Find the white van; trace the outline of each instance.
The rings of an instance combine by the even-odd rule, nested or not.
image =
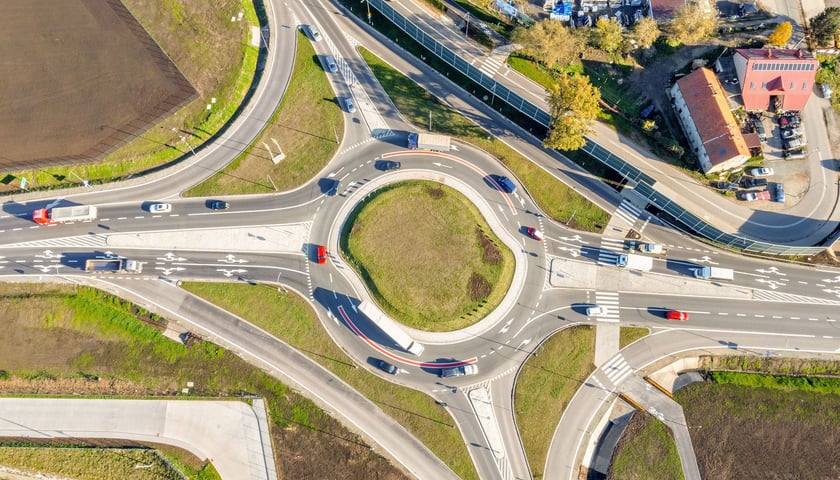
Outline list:
[[[824,99],[830,99],[832,94],[831,88],[830,87],[828,83],[822,83],[820,84]]]

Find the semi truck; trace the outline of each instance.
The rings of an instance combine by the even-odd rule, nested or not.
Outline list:
[[[142,273],[142,264],[135,260],[131,260],[123,258],[110,258],[108,259],[87,259],[85,265],[85,271],[95,273]]]
[[[407,148],[412,149],[417,149],[446,152],[451,150],[451,140],[449,136],[435,134],[413,133],[408,134],[408,141]]]
[[[694,268],[694,275],[696,278],[707,279],[734,280],[734,272],[732,269],[707,266]]]
[[[364,301],[359,305],[359,310],[367,317],[386,335],[394,341],[394,343],[404,350],[416,356],[420,355],[424,349],[423,345],[416,342],[405,332],[397,322],[383,314],[371,303]]]
[[[641,255],[633,254],[619,254],[616,260],[616,266],[633,270],[648,271],[652,270],[653,266],[653,258]]]
[[[61,207],[48,209],[46,208],[38,209],[33,212],[33,219],[36,223],[43,224],[51,224],[71,222],[91,221],[97,219],[97,207],[93,206],[77,205],[79,206]]]

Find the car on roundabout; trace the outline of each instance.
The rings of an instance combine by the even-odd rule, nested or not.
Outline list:
[[[455,377],[468,375],[472,375],[478,373],[477,365],[472,364],[458,366],[445,368],[440,369],[439,377],[444,378],[451,377]]]
[[[542,241],[543,239],[543,233],[539,230],[534,227],[529,227],[526,231],[528,236],[538,241]]]
[[[670,310],[666,312],[666,318],[669,320],[686,321],[690,318],[688,312],[676,310]]]
[[[386,160],[380,160],[375,162],[375,168],[381,171],[385,171],[396,170],[401,168],[401,162]]]
[[[376,360],[376,366],[381,370],[391,375],[396,375],[399,373],[399,369],[394,365],[384,360]]]
[[[326,247],[323,245],[318,245],[316,251],[316,259],[318,264],[325,264],[327,260],[327,256]]]

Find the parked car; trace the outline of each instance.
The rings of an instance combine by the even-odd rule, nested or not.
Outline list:
[[[327,260],[327,254],[326,247],[323,245],[318,245],[316,251],[316,255],[317,263],[320,264],[325,264]]]
[[[591,305],[586,307],[585,312],[586,315],[589,316],[601,315],[606,314],[607,311],[605,307],[597,305]]]
[[[670,320],[687,321],[689,317],[688,312],[675,310],[669,310],[666,314],[666,318]]]
[[[759,138],[761,142],[766,141],[766,131],[762,122],[760,118],[755,118],[752,123],[755,131]]]
[[[171,204],[167,203],[154,203],[149,206],[150,213],[167,213],[171,212],[172,208]]]
[[[508,177],[504,176],[500,176],[496,178],[496,182],[505,193],[513,193],[516,189],[515,185]]]
[[[799,138],[793,138],[784,140],[784,148],[787,150],[798,148],[806,145],[805,139],[801,137]]]
[[[229,203],[225,201],[219,200],[213,200],[215,201],[210,201],[208,205],[210,209],[215,210],[224,210],[229,208]]]
[[[787,150],[782,153],[783,158],[786,160],[791,160],[802,159],[806,158],[807,154],[803,148],[798,148],[800,149]]]
[[[376,366],[383,371],[389,374],[394,375],[398,375],[399,371],[397,367],[383,360],[376,360]]]
[[[787,139],[799,137],[803,135],[803,131],[801,126],[796,126],[798,127],[794,127],[781,130],[782,134],[782,138]]]
[[[344,96],[343,101],[345,108],[348,113],[354,113],[356,110],[356,108],[351,97],[345,97]]]
[[[766,186],[768,183],[767,179],[763,178],[751,177],[743,177],[742,182],[745,188],[753,188]]]
[[[538,241],[542,241],[543,240],[543,236],[542,232],[534,227],[529,227],[527,230],[527,234],[534,239]]]
[[[774,187],[774,191],[773,200],[774,202],[783,203],[785,202],[785,196],[784,185],[781,183],[776,183]]]
[[[738,198],[744,201],[749,202],[759,200],[770,200],[770,193],[765,190],[761,191],[744,191],[739,193]]]
[[[773,175],[774,173],[773,169],[768,167],[755,167],[757,168],[752,168],[747,171],[748,174],[756,177]]]
[[[828,83],[821,83],[820,86],[824,98],[826,99],[830,99],[832,95],[832,92],[830,87]]]
[[[445,368],[441,369],[439,376],[442,377],[453,377],[476,374],[478,371],[477,366],[473,364],[470,364],[453,367]]]
[[[716,181],[718,182],[712,182],[712,187],[722,190],[736,191],[740,188],[739,184],[736,182]]]

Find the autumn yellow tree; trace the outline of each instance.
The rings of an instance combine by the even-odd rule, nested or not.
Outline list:
[[[519,27],[514,30],[511,38],[513,42],[523,47],[518,53],[530,57],[550,68],[555,67],[563,68],[577,61],[584,45],[581,35],[571,31],[560,22],[552,20],[543,20],[534,24],[530,27]]]
[[[768,44],[770,45],[782,47],[786,45],[790,39],[792,34],[792,24],[786,21],[777,26],[772,33],[768,36]]]
[[[552,119],[550,131],[544,143],[547,148],[555,148],[561,150],[575,150],[585,145],[585,136],[593,131],[592,123],[600,112],[599,102],[600,98],[600,90],[591,84],[587,76],[565,73],[557,77],[557,81],[549,90],[548,102]]]
[[[700,41],[710,37],[717,31],[717,24],[716,11],[710,5],[693,2],[687,4],[676,12],[669,26],[668,42],[673,46],[681,44],[695,44]]]
[[[592,33],[593,37],[593,42],[596,47],[610,54],[616,51],[622,45],[623,37],[620,23],[614,18],[599,18]]]
[[[644,48],[648,48],[653,45],[661,34],[656,21],[650,17],[644,17],[638,21],[633,29],[633,35],[639,47]]]

